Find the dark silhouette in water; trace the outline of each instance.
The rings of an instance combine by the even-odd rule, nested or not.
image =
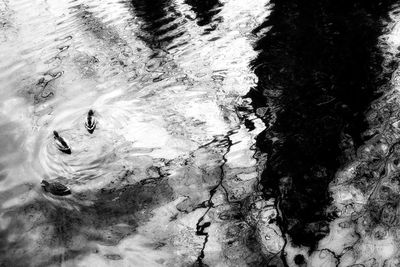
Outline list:
[[[97,125],[97,121],[95,117],[94,116],[94,112],[93,110],[89,110],[87,117],[87,121],[85,122],[85,126],[89,133],[92,134],[94,131]]]
[[[258,41],[256,48],[260,53],[252,63],[255,72],[259,79],[257,86],[249,92],[254,108],[261,108],[258,113],[269,127],[257,137],[257,145],[260,150],[268,154],[268,161],[262,180],[266,197],[274,197],[278,199],[277,204],[283,215],[280,219],[280,224],[283,231],[289,234],[295,244],[308,246],[312,249],[328,230],[328,223],[334,214],[329,214],[325,211],[331,200],[327,187],[341,163],[340,157],[348,160],[352,157],[351,153],[343,155],[345,138],[347,143],[346,151],[352,151],[364,142],[362,133],[368,126],[364,118],[364,114],[371,102],[379,96],[378,90],[380,86],[388,81],[388,75],[382,75],[383,55],[377,46],[378,38],[383,32],[382,20],[387,17],[393,1],[343,0],[315,0],[305,1],[295,0],[281,1],[271,0],[272,13],[268,18],[255,32],[270,26],[270,30]]]
[[[53,131],[54,138],[58,149],[62,152],[67,154],[71,154],[71,150],[64,138],[59,135],[57,131]]]
[[[49,183],[48,181],[44,180],[41,183],[41,185],[45,191],[58,196],[63,196],[70,195],[71,193],[70,189],[66,186],[58,182],[53,182]]]

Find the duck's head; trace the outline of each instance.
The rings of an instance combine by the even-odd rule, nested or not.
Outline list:
[[[47,180],[42,180],[41,185],[45,190],[49,185],[49,182],[45,181]]]
[[[58,132],[54,130],[53,133],[54,137],[58,138],[59,136]]]
[[[96,127],[97,122],[96,121],[95,117],[93,117],[94,113],[94,112],[91,108],[88,113],[87,120],[85,123],[85,126],[89,133],[92,134],[94,131]]]

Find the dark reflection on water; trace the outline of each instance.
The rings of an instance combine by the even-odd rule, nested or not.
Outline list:
[[[361,134],[366,128],[364,113],[373,99],[377,98],[379,86],[388,81],[388,75],[381,76],[383,57],[377,44],[383,28],[381,19],[385,19],[393,1],[297,1],[278,1],[272,0],[272,14],[256,31],[271,27],[270,31],[256,43],[261,53],[252,63],[259,80],[258,85],[249,94],[259,114],[270,127],[258,136],[258,147],[269,154],[269,159],[263,175],[263,183],[266,196],[279,196],[279,207],[283,214],[282,229],[289,233],[295,244],[313,247],[327,232],[327,224],[331,215],[324,212],[330,201],[328,185],[340,164],[354,156],[354,149],[365,141]]]
[[[220,21],[222,17],[217,17],[218,13],[220,12],[221,8],[223,5],[220,1],[216,0],[207,0],[203,1],[199,0],[186,0],[185,3],[191,6],[196,15],[197,23],[200,26],[204,26],[214,21]],[[209,31],[213,29],[211,28],[210,27]],[[209,26],[213,27],[212,25]]]
[[[182,16],[176,9],[170,0],[132,0],[134,15],[138,17],[142,20],[143,24],[142,29],[143,31],[139,37],[146,42],[152,49],[166,49],[171,42],[185,33],[181,26],[183,22],[178,19]]]

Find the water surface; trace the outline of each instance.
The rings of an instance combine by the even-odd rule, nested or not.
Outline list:
[[[249,101],[242,98],[256,82],[257,78],[250,69],[249,62],[257,55],[252,46],[257,36],[250,33],[268,14],[265,1],[170,1],[166,0],[100,1],[34,1],[1,1],[0,62],[0,133],[1,243],[0,256],[3,266],[185,266],[193,264],[240,264],[263,261],[259,250],[249,250],[240,235],[232,234],[234,229],[250,229],[240,220],[234,219],[239,207],[236,203],[249,195],[258,181],[256,161],[252,147],[254,138],[263,128],[261,121],[249,112]],[[59,197],[43,192],[39,185],[42,179],[61,182],[71,188],[72,196]],[[52,131],[57,130],[67,141],[73,152],[69,155],[59,152],[54,142]],[[98,123],[93,134],[88,133],[84,126],[88,109],[93,109]],[[237,257],[235,250],[239,250],[246,257]],[[246,129],[245,119],[252,127]],[[226,238],[228,230],[232,237]]]

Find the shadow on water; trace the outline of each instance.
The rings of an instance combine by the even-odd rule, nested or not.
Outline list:
[[[105,42],[110,46],[117,45],[121,45],[126,47],[128,46],[125,40],[119,35],[117,31],[116,31],[110,27],[94,14],[88,6],[83,4],[79,4],[71,8],[74,12],[76,17],[78,17],[81,24],[87,31],[93,34],[96,38]]]
[[[76,193],[72,197],[64,198],[39,197],[34,200],[19,207],[8,211],[4,210],[4,217],[10,218],[10,222],[6,228],[0,230],[0,266],[47,266],[68,261],[89,254],[98,252],[97,246],[93,242],[108,246],[116,246],[122,238],[134,234],[139,222],[147,220],[151,215],[151,210],[163,203],[171,200],[173,192],[165,179],[157,179],[150,182],[119,186],[110,185],[98,191],[87,191]],[[9,191],[20,191],[22,188],[14,188]],[[26,232],[22,236],[21,232]]]
[[[326,209],[330,202],[328,186],[339,166],[354,156],[355,148],[361,145],[367,137],[361,135],[368,125],[363,116],[371,101],[379,97],[379,88],[389,80],[389,75],[383,75],[383,56],[378,46],[378,38],[383,32],[383,24],[394,1],[340,1],[324,0],[298,1],[300,0],[280,1],[271,0],[272,12],[268,18],[255,32],[269,30],[257,43],[258,57],[251,63],[259,80],[257,86],[250,91],[248,96],[252,98],[254,107],[269,127],[257,137],[258,148],[269,154],[269,160],[263,174],[262,183],[267,197],[278,197],[279,208],[283,215],[281,226],[284,231],[288,233],[296,245],[303,245],[313,248],[322,237],[326,235],[329,221],[333,214],[327,214]]]
[[[196,15],[197,23],[200,26],[204,26],[210,24],[214,21],[220,21],[222,17],[216,17],[220,12],[223,5],[220,1],[216,0],[207,0],[203,1],[199,0],[186,0],[185,3],[188,4]],[[216,27],[212,25],[209,25],[210,29],[208,29],[208,32],[212,30]]]
[[[182,22],[178,20],[181,16],[179,12],[174,8],[174,4],[169,0],[132,0],[133,9],[135,14],[134,15],[140,18],[143,24],[142,28],[143,32],[138,34],[141,39],[152,49],[167,49],[173,40],[183,35],[184,33],[180,27]]]

